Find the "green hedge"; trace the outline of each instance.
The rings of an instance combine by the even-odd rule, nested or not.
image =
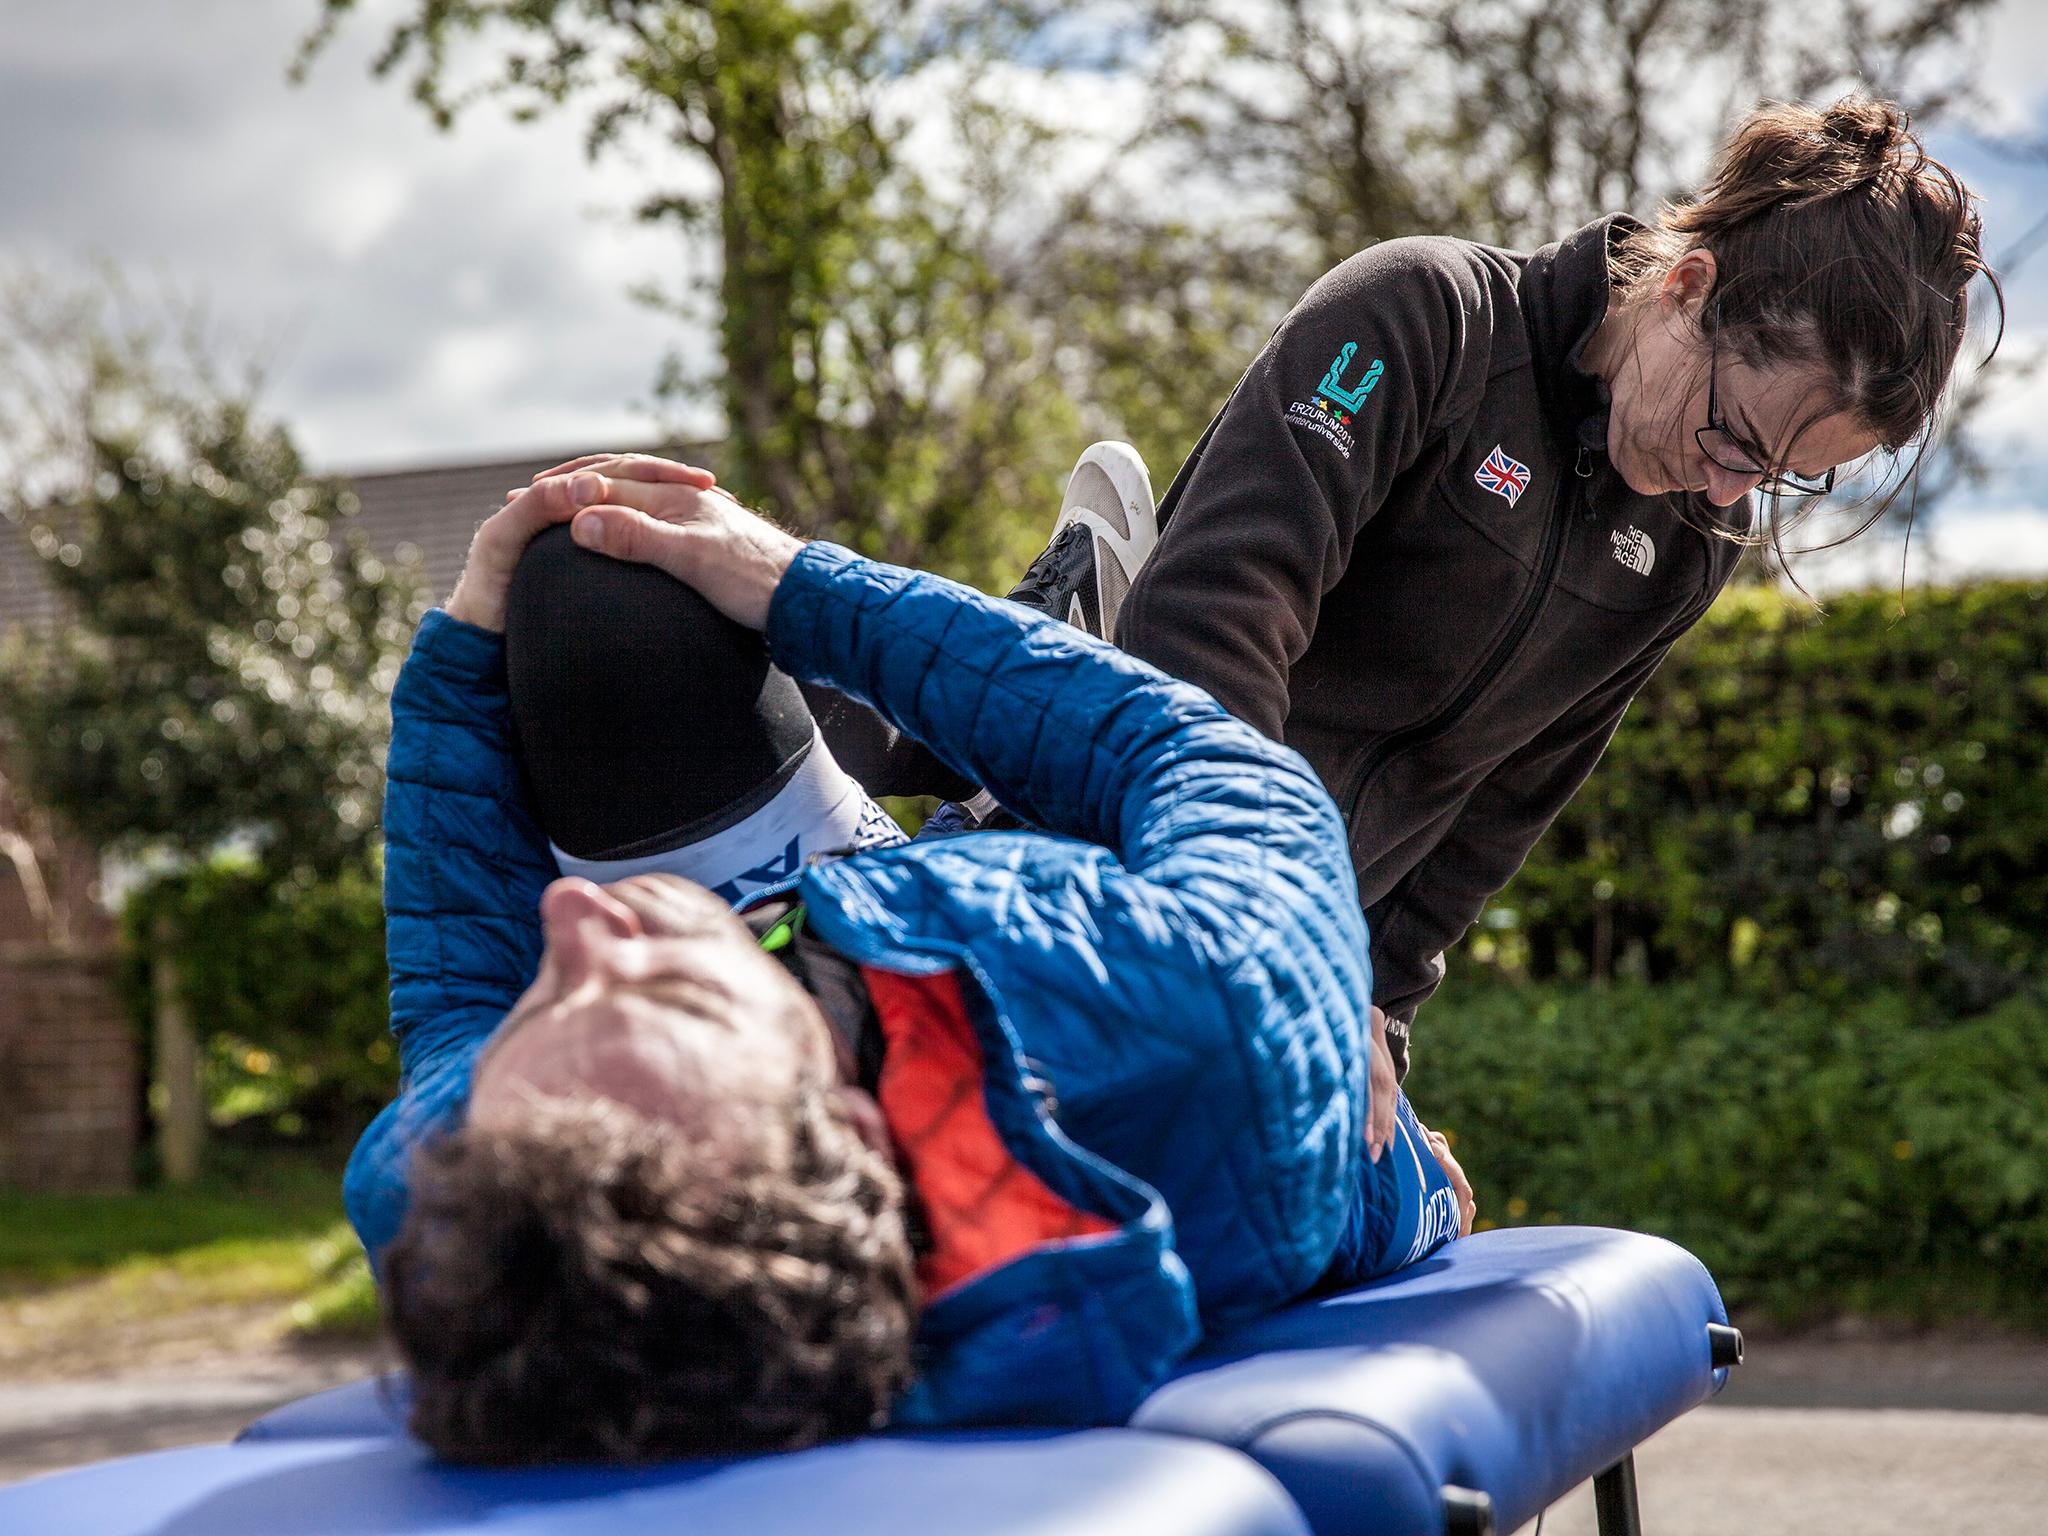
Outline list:
[[[131,1009],[139,1022],[150,1016],[150,962],[157,950],[158,917],[170,918],[177,978],[190,1019],[205,1041],[205,1085],[214,1123],[318,1141],[347,1140],[394,1095],[398,1078],[396,1052],[389,1031],[379,862],[323,881],[281,881],[247,861],[224,857],[204,867],[159,880],[131,896],[122,912],[123,981]]]
[[[1486,1219],[1505,1225],[1552,1221],[1624,1226],[1664,1234],[1702,1257],[1735,1307],[1759,1307],[1790,1320],[1844,1309],[1929,1318],[1964,1312],[2042,1326],[2048,1313],[2048,988],[2039,983],[1974,1018],[1945,1016],[1894,992],[1842,1004],[1791,994],[1767,1001],[1712,981],[1604,986],[1449,985],[1418,1022],[1409,1090],[1425,1123],[1452,1132]]]
[[[1653,979],[1729,970],[1762,993],[1793,987],[1849,997],[1877,985],[1915,989],[1943,1008],[1975,1012],[2016,993],[2048,956],[2048,583],[1994,583],[1897,593],[1851,593],[1830,598],[1825,617],[1773,590],[1731,592],[1678,648],[1636,701],[1602,763],[1468,941],[1474,956],[1536,979],[1635,974]]]

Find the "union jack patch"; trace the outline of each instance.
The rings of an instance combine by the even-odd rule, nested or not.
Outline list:
[[[1497,445],[1475,473],[1475,480],[1483,488],[1504,498],[1513,506],[1528,486],[1531,473],[1527,466],[1506,455],[1502,447]]]

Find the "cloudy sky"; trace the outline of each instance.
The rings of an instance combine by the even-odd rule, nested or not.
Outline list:
[[[620,216],[655,168],[586,164],[572,116],[520,127],[489,106],[438,135],[395,83],[372,81],[365,64],[401,0],[367,0],[303,88],[287,85],[284,68],[317,0],[0,0],[0,255],[61,268],[93,255],[111,257],[136,278],[201,300],[269,341],[270,401],[320,467],[344,470],[454,461],[644,439],[652,425],[644,403],[661,357],[682,333],[628,296],[633,283],[679,276],[673,236],[635,228]],[[1979,569],[2048,570],[2048,455],[2035,440],[2048,417],[2048,379],[2006,401],[1994,423],[2014,469],[1916,540],[1944,574]],[[2048,41],[2048,5],[2004,0],[1987,46],[1986,84],[2010,119],[2048,125],[2048,95],[2037,66]],[[1985,197],[1989,247],[1999,254],[2048,206],[2048,167],[2018,168],[1959,136],[1934,141]],[[2048,342],[2048,250],[2009,286],[2011,340]],[[1898,579],[1900,550],[1869,542],[1854,567]]]

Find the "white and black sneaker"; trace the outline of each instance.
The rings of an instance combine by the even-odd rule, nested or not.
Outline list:
[[[1092,445],[1081,455],[1069,480],[1050,543],[1009,595],[1011,599],[1059,618],[1101,639],[1114,640],[1116,617],[1139,569],[1158,543],[1157,517],[1148,472],[1136,450],[1124,442],[1106,441]]]
[[[1142,565],[1159,541],[1156,512],[1148,471],[1136,450],[1124,442],[1106,441],[1091,445],[1078,460],[1068,484],[1050,542],[1009,595],[1011,600],[1061,619],[1098,638],[1113,641],[1117,615]],[[985,789],[965,801],[943,805],[927,824],[928,836],[1019,825]]]

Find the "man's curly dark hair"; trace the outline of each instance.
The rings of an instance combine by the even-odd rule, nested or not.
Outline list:
[[[410,1212],[384,1260],[385,1321],[412,1369],[412,1431],[440,1456],[468,1463],[517,1464],[572,1460],[642,1461],[687,1454],[794,1448],[876,1427],[909,1377],[917,1295],[901,1185],[893,1168],[815,1095],[798,1110],[788,1167],[717,1170],[678,1129],[607,1100],[546,1103],[517,1127],[464,1127],[424,1147],[415,1158]]]

